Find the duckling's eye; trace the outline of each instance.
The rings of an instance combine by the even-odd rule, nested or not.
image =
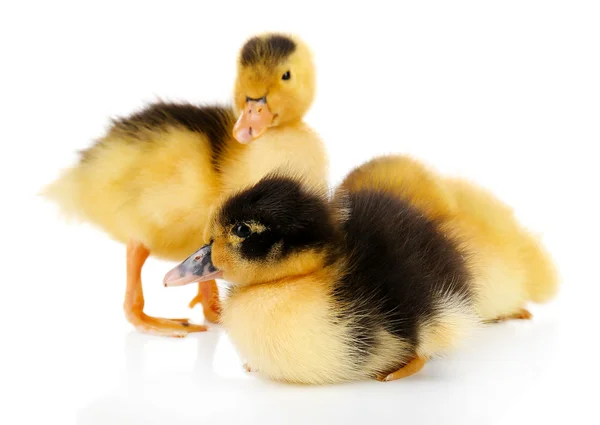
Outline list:
[[[233,234],[241,238],[246,238],[251,235],[251,231],[250,227],[245,224],[241,223],[243,224],[238,224],[234,226],[233,230]]]
[[[289,80],[291,77],[290,71],[287,71],[283,74],[282,79],[283,80]]]

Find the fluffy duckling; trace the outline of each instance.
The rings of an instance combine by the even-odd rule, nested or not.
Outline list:
[[[544,302],[553,295],[557,287],[552,264],[535,240],[518,225],[509,210],[493,197],[469,184],[443,180],[417,163],[404,157],[387,157],[367,163],[349,175],[330,202],[322,191],[298,179],[276,174],[265,177],[260,182],[229,198],[214,212],[204,235],[208,243],[165,276],[166,283],[182,284],[221,276],[232,284],[223,307],[221,322],[247,363],[248,370],[256,370],[275,380],[297,383],[321,384],[370,378],[389,381],[412,375],[420,370],[429,359],[457,346],[471,331],[485,321],[528,316],[523,306],[526,301]]]
[[[63,211],[97,225],[115,239],[127,243],[127,288],[124,306],[127,319],[139,330],[160,335],[184,336],[189,332],[204,331],[206,327],[191,324],[186,320],[171,320],[147,316],[143,311],[144,303],[140,271],[149,254],[166,259],[180,261],[201,244],[211,205],[231,191],[255,182],[275,168],[282,166],[298,172],[316,185],[327,185],[327,162],[325,149],[318,135],[301,121],[314,97],[315,73],[309,48],[298,38],[277,34],[265,34],[249,39],[239,53],[233,106],[195,106],[188,104],[158,103],[128,117],[114,121],[106,135],[82,153],[80,161],[45,190],[45,194],[59,204]],[[216,282],[212,280],[199,285],[199,293],[189,306],[202,302],[206,319],[217,322],[220,308]]]
[[[504,204],[492,194],[464,179],[441,176],[410,157],[393,155],[376,158],[352,171],[341,185],[340,190],[353,192],[376,189],[404,199],[424,213],[426,217],[436,223],[443,232],[458,244],[467,260],[468,272],[473,276],[471,284],[475,294],[475,306],[478,317],[485,322],[512,319],[528,319],[532,316],[524,307],[527,302],[544,303],[552,299],[558,291],[558,276],[552,260],[537,238],[520,225],[511,208]]]

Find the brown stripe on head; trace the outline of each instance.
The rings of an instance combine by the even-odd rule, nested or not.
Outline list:
[[[240,58],[240,62],[242,66],[251,66],[263,62],[267,65],[275,65],[283,60],[293,53],[296,49],[296,43],[290,38],[286,36],[278,34],[274,34],[266,37],[262,37],[256,36],[247,41],[241,51]]]

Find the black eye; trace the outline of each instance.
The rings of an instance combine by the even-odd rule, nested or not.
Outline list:
[[[289,80],[291,77],[290,71],[287,71],[283,74],[282,79],[283,80]]]
[[[247,225],[242,223],[242,224],[235,225],[233,229],[233,234],[241,238],[247,238],[251,233],[251,229]]]

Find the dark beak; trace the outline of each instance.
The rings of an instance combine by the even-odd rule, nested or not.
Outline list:
[[[172,270],[166,274],[163,281],[165,286],[180,286],[196,282],[202,282],[211,280],[222,277],[222,272],[213,265],[211,255],[212,249],[212,245],[205,245]]]

